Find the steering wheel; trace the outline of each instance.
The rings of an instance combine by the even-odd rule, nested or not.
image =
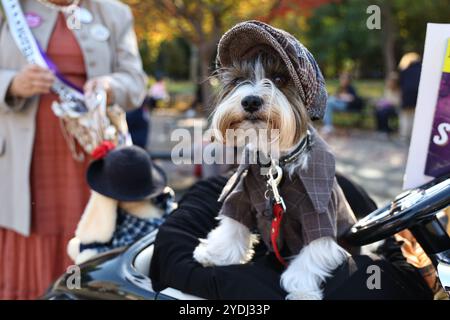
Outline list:
[[[404,229],[409,228],[419,222],[433,217],[436,213],[450,205],[450,175],[436,179],[420,187],[405,192],[401,194],[392,202],[383,208],[378,209],[359,221],[343,236],[343,240],[351,245],[358,246],[364,245],[378,241],[387,238]]]

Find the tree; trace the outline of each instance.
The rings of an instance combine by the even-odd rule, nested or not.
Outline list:
[[[203,100],[206,104],[211,94],[211,89],[208,78],[212,70],[217,44],[222,34],[235,23],[250,19],[256,19],[269,22],[279,26],[288,26],[288,29],[298,30],[299,24],[302,20],[302,15],[314,8],[330,1],[330,0],[250,0],[245,1],[235,0],[154,0],[150,1],[132,0],[125,0],[133,8],[136,19],[136,26],[139,36],[147,41],[150,52],[155,60],[156,48],[165,40],[180,36],[186,39],[192,46],[191,53],[198,53],[198,59],[194,56],[191,60],[194,65],[191,69],[195,70],[195,62],[198,61]]]
[[[381,30],[368,30],[366,23],[368,16],[366,12],[368,6],[374,3],[370,0],[345,0],[338,3],[331,3],[320,7],[313,11],[311,15],[307,18],[305,32],[307,45],[319,62],[326,76],[330,77],[335,76],[341,71],[352,71],[358,75],[369,77],[382,75],[383,65],[383,59],[380,54],[381,50]]]
[[[251,0],[244,2],[236,0],[197,0],[193,1],[185,0],[156,0],[150,1],[129,0],[125,1],[133,7],[136,18],[138,34],[142,35],[151,43],[159,45],[165,39],[181,36],[190,42],[194,48],[190,51],[198,53],[200,79],[203,100],[206,104],[211,95],[211,87],[207,79],[211,72],[217,44],[223,32],[232,24],[256,15],[262,15],[271,1],[265,1],[264,5],[256,5],[262,1]]]

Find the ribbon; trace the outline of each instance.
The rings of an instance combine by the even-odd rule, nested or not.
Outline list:
[[[283,258],[280,253],[277,242],[277,239],[279,235],[281,223],[283,216],[284,210],[282,205],[283,204],[274,202],[272,209],[273,215],[274,216],[272,220],[271,227],[271,242],[274,253],[277,259],[280,263],[286,267],[287,265],[286,261]]]
[[[53,72],[56,78],[52,86],[52,91],[56,93],[62,102],[77,102],[72,106],[77,107],[77,112],[87,111],[87,109],[84,105],[84,96],[82,90],[63,77],[63,75],[57,70],[56,66],[51,60],[43,51],[34,37],[28,25],[18,0],[1,0],[5,13],[12,37],[21,52],[28,63],[37,65],[50,70]]]

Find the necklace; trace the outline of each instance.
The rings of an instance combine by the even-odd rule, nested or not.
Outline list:
[[[70,4],[66,5],[59,5],[49,2],[51,1],[45,0],[38,0],[38,2],[47,7],[51,9],[63,12],[71,12],[73,9],[74,8],[78,7],[80,0],[72,0]]]

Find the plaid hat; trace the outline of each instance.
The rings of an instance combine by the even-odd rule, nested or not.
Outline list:
[[[312,54],[293,36],[285,31],[278,29],[259,21],[247,21],[238,24],[225,33],[222,37],[218,45],[217,62],[217,67],[226,67],[231,65],[232,61],[241,59],[253,51],[257,47],[267,47],[278,53],[286,66],[289,73],[295,85],[311,119],[314,120],[321,119],[324,115],[326,105],[327,95],[324,78]]]

